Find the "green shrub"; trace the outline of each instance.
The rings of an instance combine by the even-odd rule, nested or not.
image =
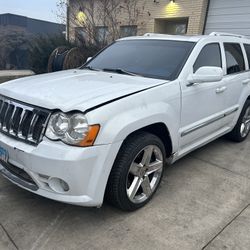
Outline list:
[[[30,69],[34,71],[34,72],[38,74],[42,73],[46,73],[47,71],[48,62],[50,54],[58,47],[62,46],[66,46],[70,48],[74,46],[68,42],[63,35],[59,35],[61,36],[40,36],[32,39],[31,46],[29,54],[29,61]]]
[[[0,70],[9,69],[24,69],[28,67],[28,62],[27,58],[28,56],[28,52],[30,48],[30,40],[32,39],[32,35],[21,29],[16,28],[4,27],[0,27]]]

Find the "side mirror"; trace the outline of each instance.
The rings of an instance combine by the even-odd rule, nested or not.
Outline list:
[[[90,61],[92,58],[93,57],[88,57],[86,61],[86,63]]]
[[[218,82],[222,80],[223,78],[223,72],[222,68],[218,67],[215,67],[206,66],[199,68],[194,74],[190,74],[188,77],[188,82],[187,86],[191,86],[195,84],[203,83],[208,82]]]

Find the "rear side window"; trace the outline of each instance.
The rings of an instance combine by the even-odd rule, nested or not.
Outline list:
[[[244,46],[245,48],[248,60],[249,66],[250,68],[250,44],[245,44]]]
[[[245,70],[245,66],[244,59],[242,51],[240,44],[232,43],[224,43],[226,59],[227,69],[227,74],[232,74],[240,72]]]
[[[195,63],[193,68],[195,73],[200,67],[206,66],[209,66],[222,67],[221,53],[219,44],[218,43],[214,43],[212,44],[207,44],[201,51]]]

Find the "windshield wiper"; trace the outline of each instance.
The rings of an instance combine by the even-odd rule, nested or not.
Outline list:
[[[103,71],[108,72],[114,72],[120,74],[124,74],[133,76],[137,76],[137,74],[130,72],[120,68],[112,69],[114,68],[104,68]]]

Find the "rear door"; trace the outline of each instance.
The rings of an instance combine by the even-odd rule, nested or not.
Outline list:
[[[246,80],[244,85],[248,87],[249,89],[250,87],[250,44],[244,44],[244,48],[246,53],[246,59],[247,63],[246,61],[248,74],[247,76],[247,80]]]
[[[224,44],[223,42],[225,60],[224,61],[224,72],[225,70],[224,82],[227,89],[225,97],[225,104],[227,108],[226,113],[227,115],[224,120],[224,125],[230,127],[235,119],[234,119],[237,111],[240,111],[240,99],[243,91],[245,87],[249,83],[249,73],[247,70],[247,63],[244,57],[243,50],[243,46],[239,43],[235,43],[225,42]]]

